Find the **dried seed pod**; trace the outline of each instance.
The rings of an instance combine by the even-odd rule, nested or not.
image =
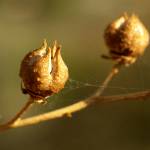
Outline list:
[[[39,100],[44,99],[53,94],[58,92],[63,88],[65,84],[68,79],[69,74],[68,73],[68,69],[62,58],[60,53],[61,47],[55,42],[52,48],[48,47],[47,49],[47,44],[46,40],[45,40],[42,47],[38,49],[32,51],[27,54],[24,58],[21,64],[20,71],[20,76],[22,80],[23,86],[23,93],[27,93],[28,94],[36,100],[38,101]]]
[[[117,61],[119,61],[127,65],[130,64],[134,63],[137,58],[138,57],[143,54],[146,47],[148,46],[149,42],[149,34],[146,28],[145,27],[136,15],[132,14],[134,15],[129,16],[126,14],[125,14],[110,24],[109,24],[105,31],[104,35],[105,41],[110,50],[110,55],[111,59],[113,59]]]

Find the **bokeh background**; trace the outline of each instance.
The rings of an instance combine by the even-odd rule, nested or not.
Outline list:
[[[56,39],[63,45],[62,53],[63,57],[69,68],[70,74],[70,79],[64,90],[60,93],[49,98],[48,102],[45,106],[37,105],[25,115],[28,116],[38,114],[71,104],[82,98],[85,98],[94,92],[104,79],[112,66],[112,62],[101,59],[100,55],[108,52],[103,39],[103,31],[108,23],[125,12],[138,14],[149,30],[150,32],[150,2],[146,0],[60,0],[0,0],[0,122],[4,122],[13,116],[26,101],[28,97],[20,92],[20,79],[18,75],[19,71],[20,63],[25,54],[29,51],[39,47],[42,43],[43,39],[46,38],[50,44]],[[127,102],[121,102],[106,104],[96,105],[75,114],[70,118],[64,118],[47,122],[32,126],[9,130],[0,134],[0,150],[50,150],[112,150],[150,150],[150,101],[134,102]],[[121,94],[125,94],[131,92],[139,91],[150,88],[150,65],[149,61],[150,57],[150,47],[148,47],[145,55],[141,58],[131,67],[122,69],[121,73],[111,82],[104,94],[104,95]]]

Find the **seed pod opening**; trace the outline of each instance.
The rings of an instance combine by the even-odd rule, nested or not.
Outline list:
[[[42,47],[38,49],[32,51],[27,54],[24,58],[21,64],[20,71],[20,76],[22,80],[23,88],[22,86],[23,92],[28,94],[36,100],[44,99],[51,95],[55,93],[57,93],[62,89],[63,89],[65,84],[68,79],[69,76],[68,69],[62,58],[61,53],[61,46],[55,41],[53,46],[51,47],[53,48],[48,47],[47,44],[46,40],[45,40]]]
[[[108,25],[104,33],[105,42],[109,49],[109,53],[111,58],[117,61],[121,61],[126,64],[130,64],[134,63],[137,58],[143,54],[146,47],[148,46],[149,42],[149,34],[147,29],[146,28],[137,16],[133,14],[134,15],[129,16],[126,14],[125,14],[119,18]]]

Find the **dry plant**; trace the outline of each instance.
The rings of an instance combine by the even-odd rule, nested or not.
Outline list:
[[[124,95],[106,96],[100,96],[107,87],[108,83],[113,79],[113,77],[119,73],[121,67],[129,66],[135,62],[139,56],[141,56],[144,52],[149,43],[149,33],[145,27],[136,15],[128,16],[126,13],[118,19],[109,24],[106,29],[104,33],[104,38],[107,45],[109,49],[108,55],[103,55],[103,58],[113,60],[115,63],[104,81],[98,89],[89,97],[80,101],[65,107],[54,110],[49,112],[26,118],[22,118],[23,114],[36,103],[42,103],[46,102],[47,98],[53,94],[57,93],[63,89],[69,77],[68,69],[62,58],[61,53],[61,46],[55,41],[52,47],[48,47],[46,40],[44,40],[43,46],[40,48],[32,51],[27,54],[22,61],[20,69],[21,85],[22,92],[29,95],[29,99],[26,103],[21,109],[12,119],[5,123],[0,126],[0,131],[4,131],[12,128],[16,128],[24,126],[31,125],[50,120],[63,117],[70,117],[74,113],[86,108],[98,102],[100,103],[115,102],[125,100],[138,100],[145,99],[150,97],[150,90],[137,92]]]

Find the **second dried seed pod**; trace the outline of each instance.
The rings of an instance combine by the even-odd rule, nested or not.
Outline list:
[[[149,34],[147,30],[143,24],[136,15],[133,15],[129,16],[126,14],[125,14],[119,18],[108,25],[108,26],[105,31],[104,35],[105,41],[108,47],[109,47],[110,57],[115,60],[120,61],[128,65],[129,64],[134,63],[138,56],[142,55],[143,54],[146,47],[148,46],[149,42]]]

